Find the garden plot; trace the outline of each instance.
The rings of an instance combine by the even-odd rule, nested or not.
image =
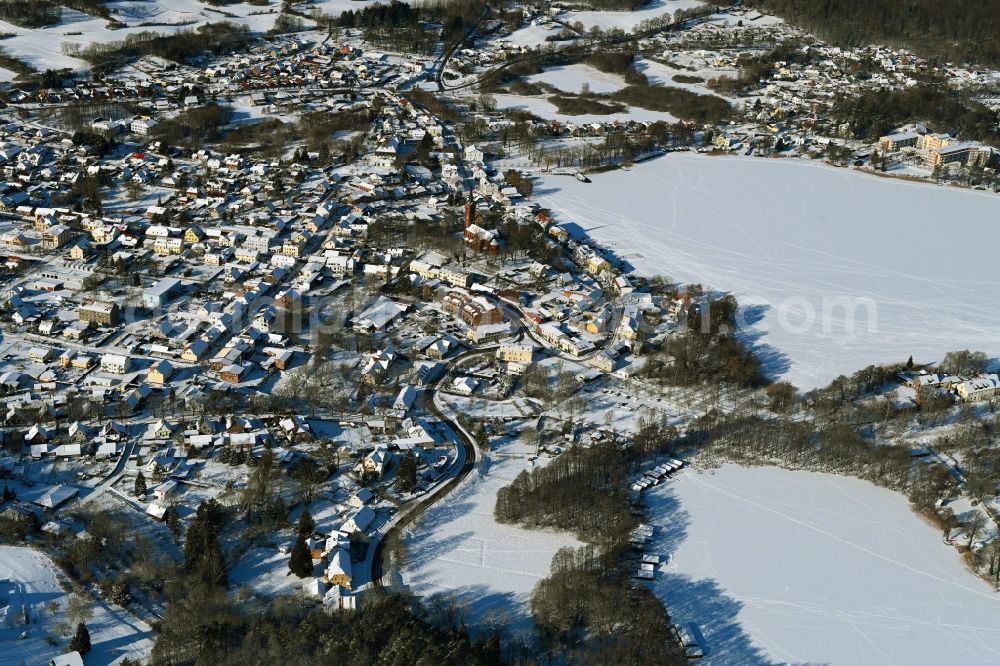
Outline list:
[[[756,347],[770,376],[786,378],[806,390],[874,363],[901,362],[912,354],[917,362],[938,362],[948,350],[970,348],[1000,355],[1000,286],[993,267],[993,250],[1000,245],[1000,227],[993,223],[1000,208],[1000,197],[991,194],[891,180],[802,161],[711,157],[679,153],[637,165],[630,170],[598,175],[588,184],[557,176],[544,176],[536,186],[536,196],[571,232],[588,235],[612,249],[632,269],[646,275],[661,274],[733,293],[743,305],[741,328]],[[941,220],[949,220],[948,237],[974,239],[974,243],[942,242]]]
[[[846,477],[769,468],[746,468],[728,464],[712,473],[690,470],[646,493],[650,519],[658,528],[649,552],[673,556],[651,585],[670,610],[674,622],[704,637],[705,665],[792,663],[862,664],[994,664],[1000,657],[1000,596],[965,569],[957,550],[943,543],[939,532],[912,513],[904,496]]]

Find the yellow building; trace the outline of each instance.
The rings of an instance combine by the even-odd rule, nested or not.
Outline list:
[[[496,353],[496,357],[499,361],[506,362],[523,364],[527,365],[533,362],[534,350],[532,346],[528,344],[518,343],[503,343],[499,345]]]

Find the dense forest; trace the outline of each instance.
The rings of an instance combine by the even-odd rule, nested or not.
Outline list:
[[[461,41],[483,13],[484,5],[478,0],[460,0],[444,3],[427,3],[414,5],[393,0],[387,4],[380,3],[369,5],[358,10],[348,10],[342,13],[335,23],[340,27],[362,29],[367,41],[387,47],[400,49],[408,52],[433,53],[440,43],[447,49]]]
[[[164,120],[153,129],[153,134],[156,138],[169,144],[175,144],[186,143],[192,147],[199,147],[205,142],[218,138],[221,126],[227,122],[230,112],[229,108],[215,103],[209,103],[203,106],[190,108],[171,118]]]
[[[61,8],[59,4],[50,0],[0,0],[0,19],[25,28],[38,28],[56,24],[61,20]]]
[[[498,636],[487,636],[474,642],[463,628],[439,627],[423,619],[420,605],[398,596],[383,595],[374,591],[367,592],[358,611],[335,613],[307,609],[300,603],[277,600],[261,611],[250,614],[240,611],[247,607],[222,590],[205,585],[176,586],[150,660],[152,665],[195,664],[212,665],[278,663],[303,664],[380,664],[392,666],[484,666],[502,663]]]
[[[677,431],[663,423],[645,422],[631,447],[623,448],[608,440],[585,448],[575,446],[545,466],[520,473],[511,484],[498,491],[495,514],[499,522],[512,522],[531,527],[552,527],[571,530],[588,545],[578,549],[563,548],[552,559],[549,576],[539,582],[532,592],[531,612],[540,630],[542,652],[557,663],[654,665],[663,666],[685,663],[663,603],[644,585],[633,585],[625,573],[624,562],[630,554],[629,533],[639,524],[628,503],[629,478],[651,453],[669,450],[677,438]]]
[[[959,2],[943,2],[939,0],[747,0],[746,4],[781,17],[814,33],[822,38],[841,45],[854,46],[876,43],[903,46],[925,57],[964,62],[976,62],[995,65],[1000,63],[1000,0],[963,0]]]
[[[632,470],[614,444],[605,443],[586,448],[573,448],[557,458],[553,462],[530,473],[522,471],[511,484],[498,492],[494,513],[500,522],[514,522],[534,527],[556,528],[574,531],[579,538],[609,547],[618,547],[627,542],[628,533],[635,527],[636,520],[629,512],[625,501],[630,484],[628,476]]]
[[[884,89],[867,93],[861,96],[841,98],[834,104],[833,115],[837,122],[848,122],[855,138],[872,140],[898,126],[913,121],[926,122],[933,130],[948,132],[963,139],[983,141],[995,145],[1000,144],[1000,137],[997,132],[1000,115],[973,100],[963,100],[953,92],[929,85],[921,85],[897,91]]]
[[[682,334],[667,337],[654,348],[641,372],[642,376],[663,385],[692,386],[711,381],[747,387],[760,386],[766,382],[761,361],[750,347],[737,336],[740,308],[734,296],[727,295],[717,299],[699,298],[691,303],[685,315],[685,329]],[[699,295],[700,287],[695,285],[689,289],[688,296]]]

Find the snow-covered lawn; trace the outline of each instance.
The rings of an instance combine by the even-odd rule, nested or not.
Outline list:
[[[267,597],[282,595],[293,595],[302,591],[303,584],[310,578],[300,578],[289,571],[289,555],[280,553],[275,547],[263,546],[249,551],[241,559],[230,575],[230,583],[237,588],[248,586],[255,594]],[[314,574],[319,577],[323,572],[321,566],[315,565]]]
[[[66,603],[69,597],[62,587],[52,562],[43,553],[24,547],[0,546],[0,666],[47,663],[52,658],[66,651],[74,630],[66,614]],[[129,656],[134,660],[143,658],[151,648],[153,635],[149,626],[116,607],[100,602],[91,605],[92,617],[85,622],[91,635],[92,651],[86,658],[87,666],[104,666],[124,656]],[[23,624],[23,611],[26,607],[30,624]],[[18,640],[23,631],[28,638]],[[66,629],[67,633],[60,633],[59,628]]]
[[[583,231],[615,251],[641,274],[660,274],[734,293],[745,307],[742,325],[761,353],[768,371],[808,390],[873,363],[905,361],[911,353],[918,362],[939,361],[946,351],[965,348],[980,349],[996,357],[1000,350],[1000,287],[994,266],[995,249],[1000,246],[1000,227],[995,223],[1000,197],[990,194],[887,179],[797,160],[714,157],[677,153],[620,171],[596,175],[590,185],[560,176],[544,176],[536,186],[536,198],[572,230]]]
[[[491,453],[445,500],[431,509],[406,533],[408,562],[402,573],[402,582],[411,592],[434,604],[435,598],[456,603],[462,611],[467,624],[481,628],[501,620],[514,633],[524,632],[531,627],[529,603],[531,592],[538,580],[548,575],[552,555],[563,546],[580,547],[580,543],[571,534],[529,530],[497,523],[493,516],[496,493],[523,469],[531,469],[525,458],[505,458]]]
[[[726,465],[712,473],[689,471],[647,493],[649,513],[660,530],[652,547],[662,554],[673,552],[673,560],[652,586],[680,625],[696,624],[705,639],[706,665],[784,663],[865,664],[996,664],[1000,658],[1000,596],[964,568],[957,550],[943,543],[939,532],[911,512],[905,497],[862,481],[831,475]]]

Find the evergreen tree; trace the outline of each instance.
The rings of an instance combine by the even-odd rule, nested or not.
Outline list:
[[[912,355],[911,355],[908,360],[906,366],[908,370],[913,368],[914,366],[914,361]]]
[[[289,568],[292,573],[301,578],[309,576],[312,572],[313,568],[312,558],[304,536],[301,533],[296,536],[296,541],[292,550],[289,563]]]
[[[221,587],[226,587],[228,583],[228,576],[225,561],[220,548],[216,537],[212,533],[206,552],[199,562],[197,570],[202,581],[206,584]]]
[[[416,461],[412,451],[407,451],[400,463],[400,468],[395,481],[395,485],[396,489],[402,492],[413,492],[417,486],[416,473]]]
[[[144,497],[147,491],[147,487],[145,478],[142,472],[140,471],[137,476],[135,482],[134,492],[137,497]]]
[[[303,511],[298,522],[297,533],[302,536],[309,536],[314,532],[316,525],[308,509],[303,509]]]
[[[167,516],[167,525],[174,538],[179,541],[181,537],[183,528],[179,517],[179,513],[176,508],[172,506],[168,509]]]
[[[228,580],[226,566],[217,537],[223,518],[223,509],[216,500],[208,500],[200,505],[187,531],[184,549],[185,567],[189,572],[198,576],[203,581],[211,585],[227,586]]]
[[[71,651],[75,651],[84,656],[91,651],[91,640],[89,631],[83,622],[79,622],[77,626],[76,632],[69,646]]]

